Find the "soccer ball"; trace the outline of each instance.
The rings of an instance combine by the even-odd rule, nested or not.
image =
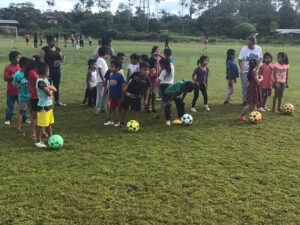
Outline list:
[[[250,122],[255,123],[259,123],[260,121],[261,123],[262,117],[261,113],[257,111],[252,111],[254,112],[251,112],[249,116]]]
[[[59,135],[54,135],[50,137],[48,141],[48,145],[50,149],[56,149],[54,150],[61,149],[63,147],[64,143],[64,142],[63,138]]]
[[[186,125],[191,125],[193,122],[193,118],[190,114],[186,114],[181,117],[182,124],[188,126]]]
[[[136,132],[138,131],[140,127],[138,121],[134,120],[132,120],[127,123],[127,127],[128,131],[132,132]]]
[[[295,108],[292,104],[288,103],[284,105],[283,108],[283,112],[286,114],[290,115],[294,112]]]

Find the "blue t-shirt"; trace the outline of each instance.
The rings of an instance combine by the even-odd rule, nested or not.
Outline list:
[[[173,58],[172,58],[170,58],[170,64],[171,62],[174,66],[175,62]]]
[[[20,71],[15,74],[14,79],[12,83],[14,85],[18,84],[19,85],[19,89],[18,100],[21,102],[25,102],[30,100],[30,96],[28,84],[28,80],[25,77],[23,72]]]
[[[235,79],[239,77],[239,75],[238,68],[235,62],[236,61],[230,60],[228,60],[226,64],[226,79],[228,80],[229,78],[227,74],[227,70],[229,69],[231,73],[231,79],[233,80],[237,80]]]
[[[110,90],[109,97],[112,99],[121,99],[122,95],[122,86],[125,82],[124,76],[120,73],[116,73],[118,74],[113,74],[109,76],[109,92]]]

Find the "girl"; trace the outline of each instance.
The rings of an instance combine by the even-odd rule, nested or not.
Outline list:
[[[279,52],[277,56],[277,61],[278,61],[274,66],[274,77],[275,95],[273,101],[273,107],[272,111],[277,113],[281,111],[281,104],[282,98],[285,88],[288,88],[288,78],[289,62],[287,54],[283,52]],[[278,107],[276,111],[276,104],[278,98]]]
[[[225,105],[229,104],[231,97],[234,91],[233,83],[236,83],[236,79],[239,77],[238,68],[234,60],[235,58],[235,50],[231,49],[230,48],[227,52],[226,69],[226,77],[228,85],[228,91],[225,99],[224,104]]]
[[[158,113],[156,118],[160,118],[160,116],[162,112],[165,108],[168,103],[168,99],[166,97],[165,93],[164,93],[167,88],[174,83],[175,72],[174,65],[170,63],[169,59],[161,58],[160,62],[160,66],[162,69],[161,73],[160,74],[158,82],[160,91],[162,98],[162,104],[159,112]]]
[[[263,80],[261,84],[262,102],[260,109],[259,107],[259,111],[265,112],[263,111],[268,111],[271,109],[266,108],[266,102],[268,97],[271,96],[273,84],[273,71],[274,67],[271,63],[273,60],[273,58],[271,54],[267,52],[267,53],[264,54],[263,59],[263,63],[260,68],[259,71],[259,76],[260,74],[263,78]]]
[[[207,67],[209,62],[209,58],[206,56],[201,56],[197,63],[199,65],[198,66],[194,71],[192,75],[192,78],[194,82],[194,99],[193,99],[191,111],[193,112],[197,112],[197,110],[195,108],[196,102],[198,98],[199,94],[199,90],[201,91],[204,99],[204,108],[206,111],[210,111],[210,109],[207,104],[208,100],[207,94],[208,76],[209,72],[209,68]]]
[[[261,104],[261,97],[260,86],[259,86],[263,79],[263,77],[258,75],[257,71],[258,65],[258,61],[255,59],[251,59],[249,63],[249,71],[247,76],[249,83],[248,87],[247,88],[247,104],[242,111],[240,115],[239,117],[238,115],[238,120],[246,122],[249,120],[245,118],[245,115],[249,109],[255,111],[256,109],[257,104]]]
[[[151,87],[150,92],[148,104],[146,105],[147,109],[148,114],[149,113],[151,112],[149,108],[150,102],[151,100],[152,104],[152,112],[158,112],[155,109],[155,99],[157,87],[158,79],[156,66],[156,59],[153,57],[151,57],[149,61],[150,66],[149,75],[148,75],[150,79],[151,83]]]

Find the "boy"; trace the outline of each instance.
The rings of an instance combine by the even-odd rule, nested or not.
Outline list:
[[[144,89],[146,94],[145,101],[146,106],[148,103],[149,94],[150,90],[150,85],[151,83],[148,75],[149,73],[150,67],[148,63],[147,62],[144,62],[140,63],[140,72],[136,72],[131,75],[126,83],[128,88],[124,87],[123,91],[124,95],[124,100],[122,104],[122,110],[121,125],[125,125],[125,121],[126,113],[130,105],[132,110],[135,110],[135,120],[139,121],[138,120],[140,111],[141,111],[141,100]]]
[[[105,75],[108,69],[108,67],[106,61],[106,60],[108,56],[108,52],[104,47],[100,47],[98,53],[99,57],[97,60],[97,93],[95,110],[95,114],[99,114],[101,112],[105,112],[106,110],[107,105],[108,97],[104,92],[105,89],[107,84],[105,79],[104,78]]]
[[[30,60],[28,58],[24,57],[22,57],[19,62],[20,66],[20,67],[22,71],[18,71],[15,75],[12,84],[17,90],[18,87],[19,91],[18,96],[18,100],[19,106],[18,104],[19,111],[17,123],[17,130],[18,132],[22,132],[21,124],[22,122],[22,117],[24,113],[25,111],[26,113],[27,108],[30,98],[29,88],[28,85],[28,81],[24,74],[27,68],[27,66]]]
[[[126,80],[128,80],[131,75],[135,72],[136,72],[139,65],[138,63],[139,61],[139,56],[137,54],[132,54],[130,57],[130,61],[132,62],[128,65],[127,70],[128,68]]]
[[[171,111],[172,101],[174,100],[177,110],[178,118],[180,118],[185,114],[185,110],[184,105],[185,107],[184,98],[185,98],[187,93],[191,92],[194,90],[194,86],[193,82],[181,80],[168,87],[165,91],[164,94],[166,98],[165,117],[166,115],[166,125],[170,126],[171,124],[170,119],[171,121],[171,116],[172,112]],[[172,122],[174,123],[181,123],[180,119],[177,119]],[[182,97],[179,96],[183,93]]]
[[[111,61],[111,63],[110,70],[112,74],[108,77],[107,81],[109,81],[109,96],[110,116],[110,121],[109,121],[103,124],[106,126],[110,125],[114,125],[114,121],[115,111],[118,108],[121,114],[122,106],[122,90],[125,89],[125,81],[124,77],[120,72],[122,65],[121,61],[118,59],[116,59]],[[120,126],[120,122],[119,122],[115,124],[116,127]],[[120,119],[121,121],[121,116]]]
[[[125,54],[123,53],[118,53],[117,56],[121,62],[122,68],[121,66],[120,72],[125,78],[125,66],[124,68]]]
[[[87,75],[86,80],[87,86],[87,90],[88,106],[91,107],[95,107],[96,102],[97,90],[97,69],[96,60],[92,59],[91,58],[88,62],[89,69]]]
[[[45,63],[39,63],[37,70],[38,75],[39,73],[39,78],[37,79],[36,86],[37,91],[39,99],[38,104],[38,109],[37,116],[38,120],[37,125],[37,139],[36,144],[35,142],[36,147],[44,148],[48,146],[43,143],[43,142],[41,138],[42,134],[42,128],[47,127],[49,137],[53,136],[52,135],[52,125],[54,122],[53,109],[52,102],[53,96],[53,92],[57,91],[55,87],[52,84],[51,86],[49,80],[48,82],[49,72],[49,68],[47,64]]]
[[[11,123],[15,101],[18,101],[18,96],[19,90],[13,87],[12,82],[14,78],[16,72],[20,71],[21,69],[19,66],[19,61],[21,57],[20,53],[16,51],[12,51],[9,55],[9,59],[11,63],[7,66],[6,67],[4,71],[4,79],[7,83],[7,101],[6,118],[4,124],[6,125],[10,125]],[[30,122],[27,118],[26,111],[24,111],[23,116],[23,122]]]
[[[172,57],[171,58],[172,52],[170,48],[168,48],[164,50],[164,54],[165,58],[169,60],[171,64],[173,64],[174,66],[175,63]]]

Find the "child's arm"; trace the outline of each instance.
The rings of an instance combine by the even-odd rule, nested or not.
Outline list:
[[[88,71],[86,78],[86,80],[87,88],[90,89],[89,85],[89,81],[91,76],[91,71]]]
[[[127,70],[126,83],[129,79],[130,75],[130,69]]]
[[[100,67],[98,67],[98,73],[100,77],[103,82],[104,86],[106,86],[106,82],[104,78],[104,75],[103,75]]]
[[[288,81],[289,69],[287,69],[286,74],[286,88],[289,88]]]
[[[187,92],[184,92],[182,98],[182,102],[184,102],[184,100],[187,94]]]
[[[49,90],[54,91],[52,92],[57,92],[57,90],[54,85],[50,85],[49,87],[48,85]]]
[[[208,88],[208,83],[209,71],[208,72],[205,83],[206,85],[206,91]]]
[[[274,67],[273,74],[274,85],[275,85],[277,81],[276,78],[277,71],[276,67]]]
[[[197,82],[195,77],[196,75],[196,71],[194,71],[192,75],[192,79],[197,86],[200,86],[199,82]]]
[[[263,74],[263,70],[262,65],[259,70],[258,75],[262,75]]]
[[[239,59],[239,65],[241,69],[241,71],[243,74],[245,70],[243,65],[243,61]]]
[[[169,100],[168,104],[171,105],[173,100],[180,94],[178,92],[174,92],[172,95],[172,96]]]
[[[145,103],[147,106],[148,103],[150,91],[150,87],[148,87],[146,91],[146,96]]]
[[[12,81],[14,78],[15,74],[9,75],[8,74],[8,73],[5,69],[4,74],[4,80],[7,81]]]
[[[233,85],[231,74],[231,70],[229,67],[227,70],[227,74],[229,83],[228,83],[230,87]]]
[[[263,81],[263,77],[258,75],[258,74],[254,76],[254,78],[257,84],[259,84]]]

